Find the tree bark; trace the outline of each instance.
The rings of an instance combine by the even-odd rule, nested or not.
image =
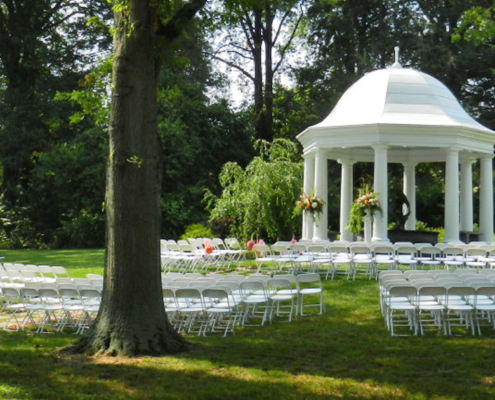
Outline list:
[[[106,253],[103,296],[99,314],[93,327],[88,334],[67,351],[71,352],[118,356],[160,355],[185,351],[189,346],[174,330],[166,317],[161,290],[160,257],[159,239],[160,231],[161,156],[156,121],[156,65],[154,43],[155,10],[152,3],[139,0],[130,0],[128,9],[115,13],[116,32],[114,38],[113,88],[110,125],[110,150],[107,171],[106,205],[107,223]]]
[[[254,77],[254,100],[255,122],[255,127],[256,137],[260,139],[266,139],[266,118],[264,96],[263,67],[262,51],[263,41],[263,24],[262,20],[263,16],[263,10],[257,5],[253,7],[253,22],[254,24],[252,29],[253,35],[252,39],[253,45]]]
[[[274,14],[272,9],[273,5],[268,1],[265,5],[265,19],[266,21],[263,33],[263,37],[265,48],[265,81],[264,102],[265,106],[263,111],[265,115],[264,118],[265,122],[264,127],[264,134],[263,139],[269,141],[273,141],[273,61],[273,26]]]

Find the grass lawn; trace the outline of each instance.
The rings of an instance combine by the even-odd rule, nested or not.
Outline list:
[[[187,337],[195,346],[190,353],[170,357],[126,359],[60,356],[57,350],[75,340],[75,335],[18,333],[0,332],[0,399],[300,399],[495,399],[495,332],[485,331],[484,337],[445,337],[431,333],[426,337],[390,337],[384,326],[377,302],[377,283],[359,275],[354,283],[341,279],[324,283],[326,307],[325,315],[300,318],[290,324],[276,321],[271,325],[237,330],[235,337],[210,336],[205,338]],[[101,268],[104,252],[78,250],[71,252],[40,253],[60,262],[52,263],[70,268],[74,276],[86,268]],[[13,262],[24,260],[36,263],[35,252],[5,252],[6,260]],[[20,259],[10,260],[15,254]]]

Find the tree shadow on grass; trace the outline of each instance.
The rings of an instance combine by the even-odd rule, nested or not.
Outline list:
[[[182,358],[173,357],[124,359],[110,358],[95,358],[80,356],[61,356],[54,350],[45,350],[39,344],[39,337],[34,339],[25,334],[21,339],[24,349],[9,350],[5,348],[10,340],[9,335],[2,334],[0,382],[0,399],[71,399],[175,399],[179,400],[210,399],[275,399],[279,398],[290,399],[308,398],[315,399],[325,399],[329,397],[314,392],[310,386],[304,385],[297,387],[278,373],[267,377],[256,373],[248,373],[241,369],[228,369],[225,365],[195,361],[187,362]]]
[[[126,359],[59,356],[57,350],[76,339],[68,335],[0,334],[0,398],[13,399],[252,399],[409,398],[490,399],[495,397],[493,361],[495,354],[492,337],[447,337],[431,332],[427,337],[390,337],[378,309],[376,283],[325,283],[326,311],[324,315],[299,318],[291,323],[277,321],[270,325],[237,330],[235,337],[187,337],[196,345],[190,353],[170,357]]]
[[[337,301],[326,300],[327,309],[324,315],[298,319],[290,324],[279,323],[259,328],[239,330],[235,339],[213,338],[203,344],[198,351],[182,356],[186,358],[201,359],[240,367],[261,369],[265,371],[277,370],[292,375],[307,375],[369,385],[378,390],[370,389],[366,396],[387,398],[414,397],[422,398],[441,397],[464,399],[482,399],[495,398],[495,371],[492,366],[495,358],[495,347],[493,343],[493,331],[487,330],[484,337],[473,337],[468,334],[458,337],[446,337],[436,332],[428,332],[426,337],[391,337],[385,326],[378,306],[377,295],[371,303],[369,298],[358,300],[357,292],[364,289],[345,283],[334,286],[333,296],[338,295],[340,286],[348,298]]]

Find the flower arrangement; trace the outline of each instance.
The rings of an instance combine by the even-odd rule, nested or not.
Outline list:
[[[300,199],[296,203],[297,207],[303,211],[312,214],[318,214],[322,212],[324,207],[325,203],[319,196],[313,195],[301,194]]]
[[[377,210],[381,215],[382,211],[378,198],[379,192],[371,192],[367,186],[365,188],[359,190],[359,195],[355,202],[354,202],[350,212],[350,218],[346,227],[346,229],[357,235],[361,231],[363,224],[363,219],[367,212],[372,218]]]

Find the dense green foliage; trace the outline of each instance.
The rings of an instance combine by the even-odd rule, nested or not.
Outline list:
[[[399,44],[401,65],[419,69],[434,76],[447,85],[471,114],[489,128],[495,128],[495,76],[493,72],[495,56],[492,0],[399,0],[352,0],[270,1],[218,0],[166,53],[160,54],[158,105],[158,127],[163,149],[162,238],[178,238],[189,224],[211,222],[212,228],[222,236],[228,235],[232,217],[210,216],[202,201],[205,189],[219,197],[223,188],[218,179],[224,164],[234,162],[243,170],[254,158],[253,143],[259,137],[291,139],[327,115],[347,88],[367,72],[390,65],[393,60],[393,47]],[[106,162],[111,51],[110,6],[107,2],[78,2],[51,0],[0,0],[0,242],[1,247],[91,247],[104,244],[104,171]],[[443,163],[417,165],[417,218],[433,228],[443,224]],[[329,161],[329,227],[338,231],[339,209],[340,164]],[[219,58],[246,79],[250,88],[241,106],[234,107],[227,96],[236,75],[224,75],[217,66]],[[241,235],[283,236],[297,234],[299,228],[271,227],[269,235],[264,228],[250,226]],[[390,205],[401,187],[402,166],[389,164]],[[370,182],[372,164],[358,163],[354,165],[355,183]],[[473,181],[477,187],[479,171],[475,163]],[[163,8],[176,6],[175,2],[160,2]],[[285,216],[292,212],[292,204],[286,203]],[[389,205],[390,221],[395,220],[393,207]],[[474,190],[474,203],[478,203],[478,192]]]
[[[227,218],[231,219],[230,234],[245,240],[253,237],[262,238],[272,241],[278,239],[288,239],[297,234],[300,228],[300,217],[294,213],[295,203],[302,191],[302,179],[303,165],[297,153],[297,148],[292,142],[281,139],[276,139],[271,143],[263,141],[257,141],[259,153],[244,170],[236,163],[226,163],[220,175],[220,182],[224,190],[219,198],[208,192],[206,198],[211,208],[211,221]]]

